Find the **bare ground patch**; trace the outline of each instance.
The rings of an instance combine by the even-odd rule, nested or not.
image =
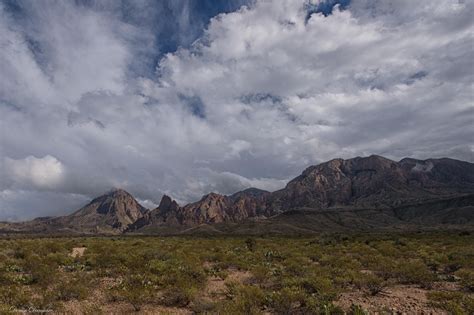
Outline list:
[[[92,301],[88,300],[84,301],[80,301],[74,300],[75,301],[70,301],[63,304],[63,310],[64,314],[134,314],[162,314],[185,315],[192,314],[191,310],[172,307],[167,307],[156,305],[145,305],[137,312],[130,303],[122,302],[118,302],[101,304],[97,301]]]
[[[236,268],[231,267],[226,270],[226,274],[225,278],[217,276],[211,276],[208,278],[206,286],[203,294],[203,298],[209,300],[220,300],[224,299],[226,294],[227,288],[226,283],[232,283],[244,284],[252,278],[252,274],[248,271],[240,270]],[[207,268],[212,268],[212,263],[206,262],[203,265]]]
[[[77,247],[73,248],[71,253],[69,255],[74,258],[78,257],[82,257],[84,254],[87,248],[85,247]]]
[[[187,315],[193,313],[188,309],[184,308],[168,307],[155,304],[146,304],[142,305],[140,311],[135,311],[133,305],[127,302],[121,301],[109,301],[105,292],[120,282],[120,278],[114,278],[106,277],[100,279],[99,284],[96,288],[92,289],[91,295],[86,299],[81,301],[77,300],[68,301],[63,303],[61,313],[68,314],[133,314],[160,314]]]
[[[430,314],[434,315],[443,314],[447,314],[447,312],[430,306],[427,297],[428,290],[410,285],[398,285],[386,288],[384,291],[374,296],[369,295],[365,292],[358,290],[342,293],[335,304],[341,307],[345,310],[349,310],[352,304],[359,305],[371,314],[377,314],[387,312],[393,313],[416,314]],[[446,287],[442,284],[438,284],[439,287]]]

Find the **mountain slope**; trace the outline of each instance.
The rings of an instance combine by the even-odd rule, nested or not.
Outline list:
[[[56,223],[76,230],[91,232],[108,232],[113,231],[122,232],[130,225],[140,219],[147,210],[142,206],[125,190],[118,189],[112,191],[93,200],[88,204],[70,215],[55,219]]]
[[[230,233],[246,231],[250,233],[249,229],[264,230],[273,233],[279,230],[300,233],[312,231],[422,228],[440,226],[474,226],[474,164],[445,158],[422,160],[406,158],[398,162],[379,156],[368,156],[349,159],[336,159],[309,167],[280,190],[272,193],[252,187],[228,196],[210,192],[197,201],[181,207],[168,196],[164,195],[158,207],[152,210],[146,210],[128,193],[122,190],[116,190],[92,200],[89,204],[70,215],[54,218],[39,218],[27,222],[12,224],[0,223],[0,231],[30,231],[46,233],[51,231],[97,233],[119,233],[128,232],[169,234],[178,233],[192,233],[200,231],[207,233]]]
[[[216,224],[221,227],[226,225],[231,226],[236,222],[257,222],[252,218],[270,218],[259,223],[264,225],[270,222],[282,226],[292,224],[295,229],[313,230],[381,228],[391,226],[407,226],[427,224],[469,224],[474,218],[470,210],[474,205],[474,164],[450,159],[431,159],[427,160],[405,159],[397,162],[375,155],[369,157],[359,157],[347,160],[337,159],[309,167],[299,176],[293,179],[281,190],[271,193],[253,188],[227,196],[212,193],[205,196],[197,202],[175,208],[164,215],[160,211],[155,212],[158,219],[145,224],[147,231],[155,230],[160,226],[175,227],[170,230],[182,230],[191,231],[187,227],[194,226],[193,231],[202,229],[204,224]]]
[[[121,233],[127,229],[131,224],[143,217],[147,210],[136,201],[130,193],[120,189],[116,189],[94,199],[86,205],[73,213],[69,215],[57,217],[41,217],[30,221],[14,223],[10,223],[3,227],[4,232],[33,233],[99,233],[114,234]]]
[[[346,160],[338,159],[307,168],[302,174],[288,183],[285,188],[271,194],[267,206],[277,213],[299,207],[307,207],[319,209],[343,206],[378,208],[391,208],[402,204],[467,193],[474,193],[474,164],[450,159],[432,159],[424,161],[412,159],[404,159],[398,163],[379,156],[372,156],[364,158],[355,158]]]

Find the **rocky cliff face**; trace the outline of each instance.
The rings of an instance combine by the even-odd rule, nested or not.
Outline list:
[[[448,159],[432,159],[424,161],[412,159],[407,159],[397,162],[378,156],[371,156],[366,158],[356,158],[347,160],[337,159],[308,168],[299,176],[289,182],[285,188],[272,194],[268,199],[267,206],[274,211],[279,212],[300,207],[315,208],[319,209],[344,206],[378,208],[394,207],[407,203],[418,202],[441,197],[474,192],[474,164]]]
[[[171,225],[192,226],[206,223],[207,224],[227,222],[237,222],[245,219],[249,217],[253,217],[264,214],[265,197],[271,193],[256,188],[252,188],[237,193],[230,196],[221,195],[216,193],[211,193],[204,196],[198,201],[181,207],[173,200],[168,196],[163,196],[159,206],[155,209],[147,213],[134,224],[130,228],[130,230],[136,230],[146,226],[155,225],[153,226]]]

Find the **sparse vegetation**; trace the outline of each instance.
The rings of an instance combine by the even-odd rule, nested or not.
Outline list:
[[[29,309],[49,309],[67,312],[73,301],[82,307],[78,312],[89,313],[107,312],[119,306],[125,312],[148,310],[161,310],[172,313],[177,310],[199,313],[242,314],[345,314],[366,314],[367,310],[356,302],[346,305],[340,301],[344,293],[357,291],[369,298],[384,295],[396,286],[416,287],[426,293],[426,307],[438,308],[453,314],[473,314],[474,234],[445,232],[404,234],[326,235],[307,237],[255,237],[251,238],[231,237],[117,237],[14,239],[0,239],[0,312]],[[72,256],[73,248],[85,248],[83,255]],[[451,284],[448,288],[440,284]],[[211,285],[215,286],[209,294]]]

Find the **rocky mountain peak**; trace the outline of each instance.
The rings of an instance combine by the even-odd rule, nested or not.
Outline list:
[[[93,230],[98,228],[101,230],[114,230],[123,231],[131,224],[143,216],[147,209],[140,205],[130,193],[122,189],[114,189],[105,194],[94,199],[87,205],[68,216],[62,217],[62,220],[73,227],[71,228],[79,227],[83,230],[89,229]]]
[[[165,212],[174,211],[178,209],[179,208],[179,204],[178,206],[177,202],[167,195],[163,195],[163,196],[158,207],[158,208],[161,212]]]

